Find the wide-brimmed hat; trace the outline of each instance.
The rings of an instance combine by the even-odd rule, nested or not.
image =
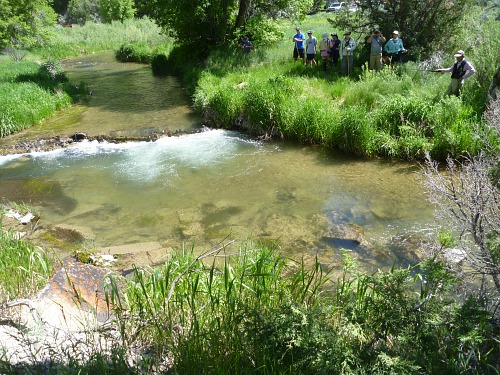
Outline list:
[[[464,51],[462,50],[457,51],[454,55],[454,57],[464,57],[465,55]]]

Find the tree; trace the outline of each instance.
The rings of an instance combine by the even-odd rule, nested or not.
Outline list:
[[[100,0],[100,14],[103,18],[104,22],[119,21],[123,22],[124,20],[133,18],[135,13],[134,4],[134,0]]]
[[[141,12],[148,14],[163,28],[173,34],[178,40],[180,44],[190,46],[199,50],[207,51],[215,47],[226,46],[232,41],[238,30],[243,30],[251,37],[265,34],[266,30],[249,30],[244,28],[250,19],[260,17],[264,19],[281,17],[296,18],[306,13],[312,5],[312,0],[303,1],[295,0],[273,0],[269,1],[259,0],[196,0],[188,1],[166,0],[154,0],[147,3],[147,8],[141,5]]]
[[[88,21],[99,21],[99,0],[70,0],[68,4],[67,21],[69,23],[75,23],[83,25]]]
[[[45,39],[45,35],[42,28],[55,24],[57,15],[49,5],[49,0],[0,0],[0,48],[4,48],[8,46],[27,47],[43,43]]]
[[[404,40],[405,47],[409,49],[412,56],[416,57],[426,57],[445,46],[450,34],[466,13],[470,0],[423,0],[419,1],[409,0],[366,0],[361,7],[361,13],[367,18],[357,18],[354,25],[347,25],[344,19],[344,25],[352,29],[357,29],[366,35],[372,28],[379,28],[385,35],[389,35],[394,30],[398,30]],[[345,18],[350,17],[346,20],[352,23],[352,16],[344,14]]]

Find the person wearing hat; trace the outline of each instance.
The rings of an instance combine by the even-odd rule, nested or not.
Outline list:
[[[330,51],[331,63],[333,67],[336,67],[338,64],[340,53],[339,48],[340,50],[340,45],[341,41],[339,39],[337,34],[332,32],[330,42]]]
[[[401,61],[401,54],[406,51],[403,45],[402,41],[399,37],[399,33],[396,29],[392,34],[392,38],[386,43],[383,50],[387,53],[387,57],[386,61],[390,61],[392,66],[397,63]]]
[[[347,30],[344,34],[344,38],[341,42],[340,47],[340,55],[342,59],[341,64],[341,69],[342,75],[346,76],[351,74],[353,65],[353,52],[356,47],[355,41],[351,37],[351,32]]]
[[[464,80],[472,75],[476,72],[474,68],[465,58],[465,54],[463,50],[459,50],[454,55],[456,60],[454,64],[449,68],[444,68],[436,69],[437,72],[452,72],[451,79],[449,85],[445,94],[449,96],[454,95],[458,97],[460,96],[460,92],[464,82]]]
[[[292,42],[294,42],[294,48],[293,55],[294,61],[298,61],[297,60],[299,56],[301,59],[303,64],[305,65],[305,60],[304,43],[305,37],[300,28],[298,26],[296,29],[296,33],[293,37]]]
[[[307,62],[311,67],[317,65],[317,63],[315,59],[316,52],[316,48],[318,43],[317,38],[312,35],[313,34],[312,30],[308,30],[307,35],[308,33],[308,37],[305,41],[306,49]]]
[[[374,30],[371,34],[369,38],[367,39],[367,43],[370,44],[370,49],[369,70],[380,70],[382,67],[382,57],[383,45],[386,41],[386,39],[379,30]]]
[[[323,72],[324,70],[326,73],[328,63],[328,59],[330,47],[330,41],[328,37],[328,34],[329,33],[325,32],[321,35],[322,39],[319,43],[320,56],[321,56]]]
[[[253,48],[253,45],[249,38],[245,36],[242,41],[238,46],[240,47],[238,48],[242,48],[245,53],[249,53]]]

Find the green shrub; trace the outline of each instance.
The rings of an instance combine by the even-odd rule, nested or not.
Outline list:
[[[265,82],[255,80],[251,81],[245,89],[244,102],[244,113],[249,122],[249,130],[258,134],[266,133],[273,134],[280,131],[280,124],[282,124],[280,117],[281,111],[280,109],[287,96],[296,95],[297,90],[295,81],[291,78],[281,76],[277,76],[269,79]]]
[[[150,63],[153,58],[153,52],[151,47],[144,42],[134,42],[121,45],[119,49],[115,53],[117,60],[124,62]]]
[[[341,110],[339,116],[339,126],[334,129],[334,135],[332,136],[332,140],[339,149],[357,155],[372,155],[374,150],[373,148],[374,144],[373,142],[375,131],[371,125],[365,108],[361,106],[350,106]]]
[[[157,76],[164,76],[168,75],[168,59],[166,55],[162,54],[157,54],[152,58],[151,65],[153,74]]]

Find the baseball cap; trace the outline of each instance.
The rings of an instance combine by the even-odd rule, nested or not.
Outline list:
[[[460,57],[460,56],[464,57],[465,55],[464,51],[462,50],[457,51],[454,55],[454,57]]]
[[[400,33],[396,30],[394,30],[392,34],[394,34],[398,35]]]

